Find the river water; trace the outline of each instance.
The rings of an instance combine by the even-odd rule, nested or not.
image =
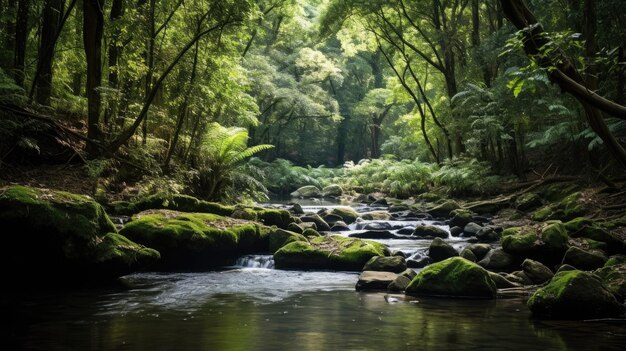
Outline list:
[[[626,325],[606,322],[533,321],[522,299],[486,301],[425,298],[414,299],[392,294],[354,292],[357,273],[284,271],[271,269],[271,255],[247,256],[238,261],[239,266],[203,273],[142,273],[123,277],[124,287],[90,290],[21,292],[2,297],[3,314],[5,321],[2,334],[8,349],[51,350],[397,350],[623,350],[626,343]],[[404,240],[390,244],[403,251],[423,250],[430,241]],[[460,247],[465,243],[456,239],[452,244]]]

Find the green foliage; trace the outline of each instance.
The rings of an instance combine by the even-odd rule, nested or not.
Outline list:
[[[478,161],[475,159],[457,159],[459,160],[449,161],[443,164],[440,169],[436,171],[432,174],[432,178],[435,185],[439,185],[447,187],[452,195],[469,195],[490,193],[497,189],[497,184],[501,182],[501,178],[493,174],[488,163]]]
[[[195,191],[206,199],[213,200],[242,199],[247,197],[262,198],[267,191],[259,179],[263,177],[263,173],[257,168],[249,164],[245,166],[243,162],[255,154],[274,147],[266,144],[247,147],[248,133],[245,129],[232,127],[227,128],[213,122],[209,127],[204,137],[199,151],[196,157],[197,179],[194,183]]]

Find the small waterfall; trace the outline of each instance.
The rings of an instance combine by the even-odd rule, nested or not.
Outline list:
[[[265,268],[270,269],[274,268],[274,261],[272,255],[247,255],[238,258],[234,266],[249,268]]]

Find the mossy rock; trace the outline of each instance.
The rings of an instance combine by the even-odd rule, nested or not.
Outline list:
[[[350,224],[355,222],[358,217],[359,219],[359,214],[356,210],[351,207],[346,206],[343,206],[339,207],[334,207],[330,213],[339,216],[346,224]]]
[[[531,219],[535,221],[542,221],[550,219],[553,214],[555,211],[555,209],[553,205],[548,205],[536,211],[531,215]]]
[[[114,201],[106,205],[107,212],[113,215],[117,215],[130,216],[136,213],[141,212],[136,208],[134,203],[127,201]]]
[[[316,230],[321,231],[330,231],[330,227],[327,222],[322,219],[318,214],[310,214],[299,218],[301,221],[310,223],[314,223],[316,227]]]
[[[533,254],[542,244],[537,234],[534,230],[529,228],[516,227],[514,228],[509,228],[503,231],[501,239],[501,242],[503,250],[511,254],[522,256],[527,256]]]
[[[431,242],[428,251],[428,256],[435,262],[442,261],[451,257],[458,256],[459,254],[457,250],[449,244],[442,239],[438,237]]]
[[[140,245],[121,235],[116,233],[109,233],[102,238],[101,242],[97,244],[93,261],[94,269],[98,272],[97,276],[113,279],[123,275],[129,274],[135,271],[145,269],[155,264],[160,258],[159,252],[153,249]]]
[[[322,189],[322,195],[325,197],[338,197],[342,195],[343,194],[343,190],[341,186],[336,184],[332,184],[327,186]]]
[[[272,254],[282,247],[289,243],[296,241],[300,241],[307,242],[305,235],[280,229],[270,231],[269,238],[269,250]]]
[[[549,201],[554,202],[558,202],[562,200],[567,194],[571,194],[578,191],[581,187],[577,184],[572,182],[557,182],[559,183],[554,183],[543,186],[537,190],[537,193],[541,194],[543,198]]]
[[[575,192],[563,198],[560,202],[551,204],[538,210],[532,214],[531,218],[536,221],[557,220],[568,221],[586,214],[586,207],[579,201],[581,196],[581,192]]]
[[[586,238],[601,242],[608,244],[606,249],[609,254],[615,254],[622,253],[624,249],[624,244],[622,240],[616,235],[596,225],[589,226],[585,226],[570,235],[573,237],[580,238]]]
[[[116,228],[99,204],[90,198],[83,196],[60,191],[19,186],[12,186],[7,188],[0,189],[0,222],[3,232],[13,234],[5,236],[5,247],[30,247],[29,251],[18,253],[26,256],[30,253],[49,258],[55,257],[61,259],[88,259],[100,238],[110,232],[117,232]]]
[[[335,235],[330,236],[318,237],[311,239],[307,242],[298,241],[287,244],[274,253],[275,267],[280,269],[327,270],[356,271],[360,271],[368,260],[375,256],[389,256],[389,251],[384,245],[377,242],[352,238]]]
[[[139,212],[154,209],[167,209],[175,211],[201,213],[210,213],[222,216],[230,216],[235,211],[235,207],[231,206],[226,206],[211,202],[198,199],[192,196],[179,194],[172,194],[158,193],[144,197],[143,197],[133,201],[134,209]]]
[[[547,225],[542,228],[541,233],[541,239],[544,244],[543,249],[549,252],[554,253],[561,254],[565,252],[569,247],[569,237],[566,230],[564,225],[559,222],[555,222]]]
[[[526,259],[522,264],[523,271],[528,278],[535,284],[542,284],[552,279],[554,273],[547,267],[541,263],[530,259]]]
[[[262,251],[267,251],[270,232],[268,228],[253,222],[210,214],[202,213],[188,213],[166,210],[150,210],[137,215],[119,232],[132,240],[140,244],[157,249],[161,254],[161,259],[158,265],[158,269],[169,270],[200,270],[229,263],[241,254]]]
[[[590,273],[575,270],[557,273],[545,287],[539,289],[532,295],[527,304],[534,316],[542,318],[567,319],[583,319],[616,317],[624,312],[624,306],[619,303],[598,277]]]
[[[562,264],[567,264],[571,265],[580,270],[586,270],[588,271],[603,267],[607,259],[606,255],[602,251],[596,250],[584,250],[580,248],[572,246],[568,249],[563,258]]]
[[[406,262],[404,257],[396,256],[374,256],[368,261],[367,261],[362,270],[365,271],[381,271],[386,272],[401,273],[407,269]]]
[[[291,223],[295,223],[296,221],[295,217],[293,217],[289,211],[282,209],[273,209],[253,208],[256,212],[258,221],[267,226],[277,226],[278,228],[287,229]]]
[[[542,201],[538,194],[530,192],[532,193],[527,193],[520,196],[515,200],[515,206],[517,210],[523,211],[527,211],[538,207],[542,205]]]
[[[318,237],[322,235],[316,230],[312,228],[305,228],[302,233],[305,237]]]
[[[64,284],[70,281],[76,285],[88,281],[107,280],[130,272],[138,266],[131,265],[125,269],[105,270],[104,262],[116,262],[114,255],[105,255],[112,237],[105,239],[108,233],[116,233],[116,229],[100,205],[91,198],[66,192],[21,186],[13,186],[0,189],[0,225],[5,235],[3,244],[6,249],[1,258],[6,278],[21,280],[27,278],[26,284],[38,284],[43,282],[55,284]],[[37,275],[37,280],[33,282],[31,273]]]
[[[448,232],[438,227],[430,225],[423,226],[417,226],[413,232],[411,236],[422,238],[446,238],[450,235]]]
[[[564,224],[565,228],[570,234],[575,233],[581,230],[585,227],[587,227],[593,225],[593,221],[592,220],[585,217],[577,217],[565,223]]]
[[[387,211],[372,211],[370,212],[364,213],[360,215],[361,218],[365,220],[387,220],[391,219],[391,214]]]
[[[460,208],[460,205],[455,201],[447,201],[430,209],[426,211],[428,213],[435,217],[449,217],[451,212]]]
[[[458,209],[450,212],[450,216],[452,217],[449,224],[451,228],[452,227],[457,226],[462,228],[472,221],[473,215],[474,217],[475,213],[469,210],[463,209]]]
[[[626,263],[626,255],[622,255],[620,254],[621,255],[616,255],[610,256],[606,262],[605,261],[604,267],[609,267],[615,265]]]
[[[459,257],[454,257],[443,261],[429,265],[420,272],[412,281],[406,289],[406,294],[413,295],[441,296],[450,297],[477,298],[483,298],[492,299],[496,297],[496,285],[490,276],[488,271],[474,263]]]
[[[320,197],[322,196],[322,193],[320,189],[315,186],[311,185],[307,185],[309,186],[304,186],[299,188],[295,191],[290,194],[293,197],[307,198]]]
[[[626,299],[626,263],[620,263],[614,265],[606,266],[602,268],[595,271],[595,275],[599,276],[604,284],[611,293],[615,296],[618,301],[623,303]]]

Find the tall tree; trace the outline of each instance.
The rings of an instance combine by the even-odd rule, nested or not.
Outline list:
[[[35,95],[37,103],[44,105],[50,105],[50,100],[52,91],[53,63],[55,48],[59,34],[62,28],[63,20],[63,15],[65,12],[65,0],[44,0],[44,5],[42,15],[42,19],[40,41],[38,52],[38,61],[30,96],[31,99]]]
[[[15,29],[14,58],[13,66],[14,70],[14,78],[17,85],[22,86],[24,85],[24,75],[28,30],[28,19],[30,8],[30,0],[19,0],[18,5]]]
[[[102,42],[104,19],[104,4],[105,0],[83,0],[83,40],[87,63],[87,80],[86,87],[88,102],[88,138],[92,141],[99,141],[101,137],[100,126],[100,115],[101,99],[99,89],[101,85],[102,75],[102,64],[101,60],[102,54]],[[98,151],[92,143],[87,143],[87,150],[93,154]]]

